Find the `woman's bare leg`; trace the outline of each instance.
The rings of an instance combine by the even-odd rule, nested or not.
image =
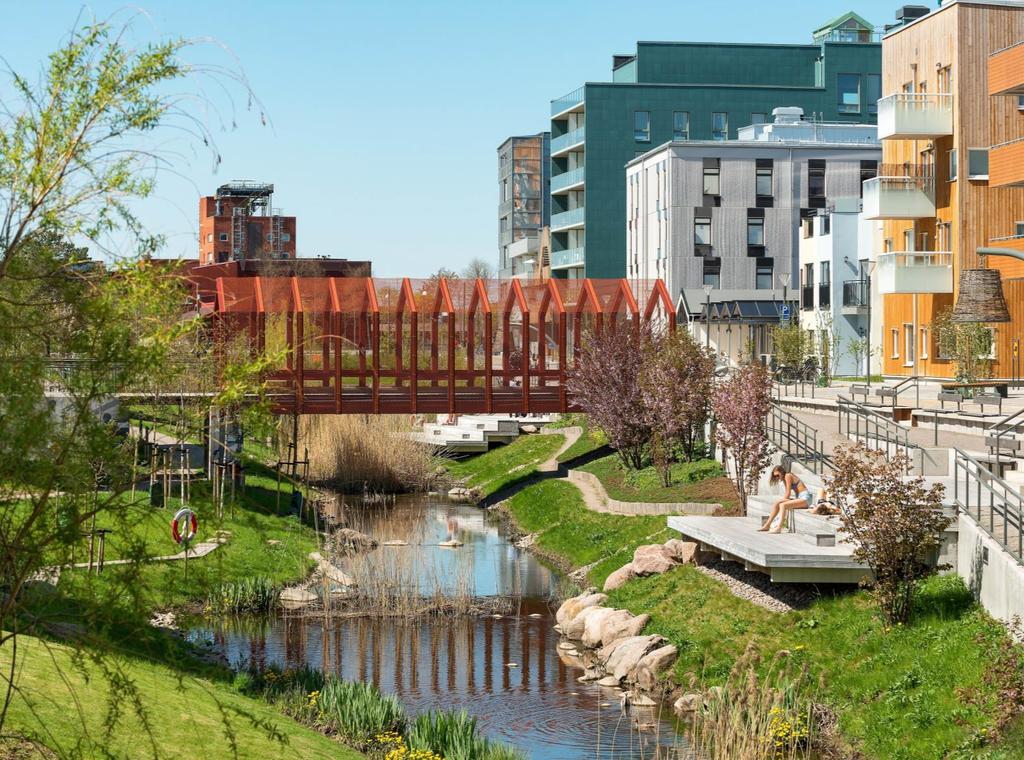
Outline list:
[[[781,533],[783,528],[786,524],[788,512],[797,509],[805,509],[809,506],[805,499],[799,498],[785,501],[780,504],[780,514],[779,523],[777,527],[768,531],[772,533]]]
[[[774,503],[770,514],[768,518],[758,530],[760,532],[764,532],[768,531],[774,519],[778,514],[783,500],[780,499]]]

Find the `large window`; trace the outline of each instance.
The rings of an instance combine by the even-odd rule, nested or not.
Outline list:
[[[773,266],[770,262],[766,264],[758,264],[756,267],[756,289],[771,289],[773,286]]]
[[[673,140],[689,140],[690,126],[689,112],[685,111],[675,111],[673,114]]]
[[[773,195],[773,166],[759,166],[756,168],[755,189],[756,195],[766,197]]]
[[[700,245],[712,245],[711,234],[711,218],[697,216],[694,220],[694,243]]]
[[[913,366],[915,359],[915,333],[913,324],[904,324],[904,343],[905,347],[904,366]]]
[[[714,165],[707,160],[703,169],[703,195],[720,196],[720,169],[716,159]]]
[[[634,139],[638,142],[650,142],[650,111],[634,111]]]
[[[812,208],[824,208],[826,196],[826,184],[825,180],[826,168],[824,159],[810,159],[808,162],[808,205]]]
[[[867,110],[868,114],[877,114],[878,107],[877,103],[881,96],[881,74],[866,74],[864,84],[864,98],[866,102]]]
[[[728,114],[725,112],[712,112],[712,139],[716,141],[724,141],[728,139]]]
[[[968,178],[977,180],[988,179],[989,173],[989,156],[987,148],[968,148]]]
[[[823,285],[827,285],[831,284],[831,279],[830,262],[820,262],[820,283]]]
[[[764,246],[764,218],[747,217],[747,245]]]
[[[861,112],[860,74],[838,73],[837,78],[837,93],[838,97],[837,108],[838,113],[856,114]]]

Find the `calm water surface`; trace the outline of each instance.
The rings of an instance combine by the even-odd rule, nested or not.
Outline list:
[[[480,597],[502,596],[514,599],[511,615],[457,618],[453,620],[336,619],[325,625],[322,616],[286,616],[262,623],[205,621],[192,631],[194,637],[211,639],[235,667],[276,665],[284,668],[307,664],[347,679],[373,682],[385,692],[397,694],[412,713],[441,708],[462,708],[476,716],[487,735],[515,744],[534,758],[545,760],[609,759],[636,760],[656,757],[657,746],[677,744],[669,709],[635,710],[623,719],[617,690],[576,682],[583,671],[560,653],[549,599],[558,582],[558,575],[509,541],[498,521],[478,508],[425,497],[405,497],[394,508],[349,511],[349,525],[381,540],[405,540],[408,546],[380,548],[358,560],[360,573],[377,572],[418,586],[422,592],[471,593]],[[437,545],[454,533],[465,545],[457,549],[442,548]],[[633,726],[634,718],[654,726],[640,732]]]

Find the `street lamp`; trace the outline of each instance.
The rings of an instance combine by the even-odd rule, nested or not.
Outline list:
[[[788,287],[791,280],[791,274],[787,272],[777,275],[778,281],[782,284],[783,290],[783,308],[787,307]]]
[[[703,288],[706,298],[705,325],[706,333],[706,349],[710,350],[710,298],[713,287],[711,284],[704,284]]]
[[[866,384],[869,388],[871,384],[871,361],[872,343],[871,320],[872,301],[871,278],[876,265],[876,260],[870,260],[867,265],[866,292],[867,309],[866,316],[867,327],[866,350]]]

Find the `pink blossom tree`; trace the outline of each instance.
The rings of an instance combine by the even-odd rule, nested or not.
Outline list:
[[[766,432],[766,418],[770,410],[771,400],[771,379],[766,369],[758,363],[744,366],[730,378],[716,386],[712,394],[712,407],[717,423],[716,437],[724,458],[731,455],[733,467],[733,477],[740,497],[743,513],[746,514],[748,495],[755,492],[759,477],[769,464],[770,448]]]
[[[639,368],[641,357],[647,354],[652,335],[646,325],[637,327],[628,324],[618,326],[616,330],[605,329],[600,332],[588,332],[581,337],[581,349],[574,369],[567,379],[567,389],[573,403],[577,404],[604,433],[626,467],[639,470],[643,465],[645,449],[651,438],[651,427],[644,410]]]
[[[651,453],[666,488],[671,484],[671,464],[678,451],[688,462],[694,458],[698,442],[702,440],[704,427],[709,415],[713,373],[715,365],[714,357],[695,342],[688,331],[680,330],[660,335],[651,341],[641,369],[641,386],[644,410],[652,431]]]

